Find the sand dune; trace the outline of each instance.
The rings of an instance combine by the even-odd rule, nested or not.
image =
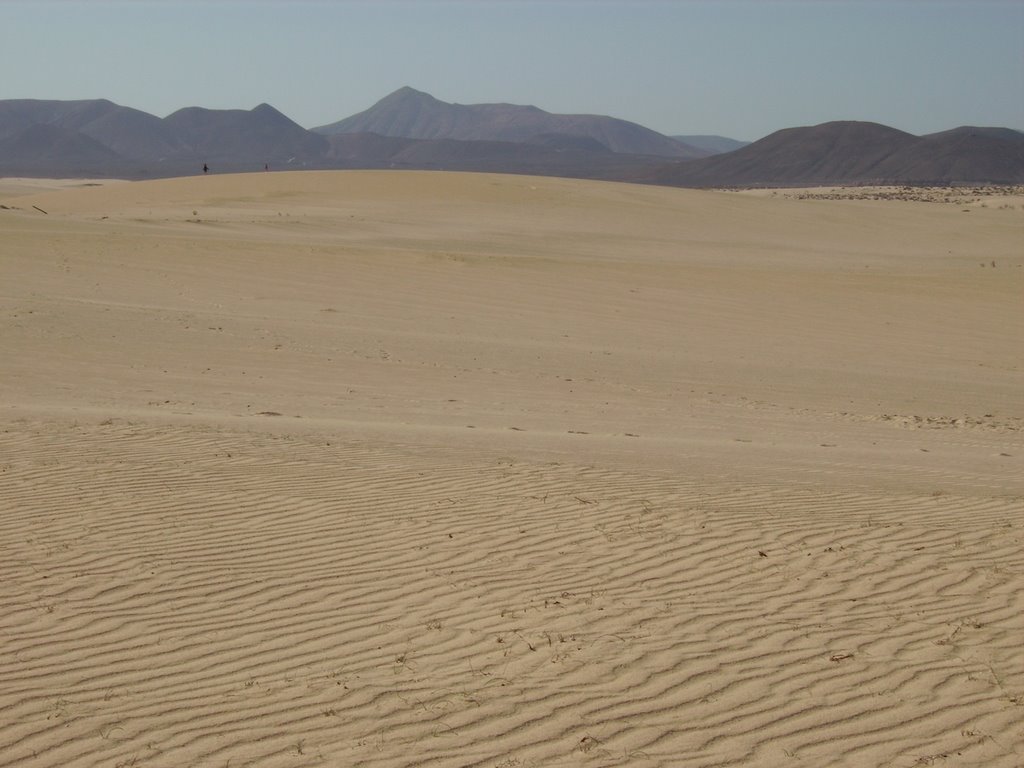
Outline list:
[[[1020,368],[1024,222],[1019,209],[891,200],[796,199],[507,176],[389,172],[251,174],[43,189],[21,180],[0,185],[0,310],[3,314],[0,459],[0,766],[774,766],[1020,765],[1024,748],[1024,402]]]

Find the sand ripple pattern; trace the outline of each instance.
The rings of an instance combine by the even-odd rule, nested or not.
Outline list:
[[[0,766],[491,766],[1019,766],[1024,763],[1024,522],[1020,498],[813,492],[766,486],[705,487],[687,477],[515,460],[309,435],[268,435],[182,426],[20,424],[0,432]]]

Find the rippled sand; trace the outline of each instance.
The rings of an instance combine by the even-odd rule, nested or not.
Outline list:
[[[797,199],[510,176],[392,172],[324,172],[216,176],[134,183],[2,181],[0,193],[0,766],[806,766],[1020,765],[1024,746],[1024,385],[1021,374],[1024,217],[1018,207],[940,205],[904,200]]]

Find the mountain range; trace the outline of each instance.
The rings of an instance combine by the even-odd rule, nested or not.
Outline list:
[[[557,115],[534,107],[508,104],[451,105],[412,88],[401,88],[359,114],[308,131],[267,103],[248,110],[216,110],[189,106],[162,118],[103,99],[71,101],[0,100],[0,175],[21,176],[152,178],[195,174],[207,163],[214,172],[239,172],[265,169],[392,168],[484,171],[616,180],[689,187],[888,183],[1024,183],[1024,133],[1006,128],[963,127],[920,137],[875,123],[845,121],[781,130],[749,144],[718,136],[666,136],[632,122],[599,115]]]

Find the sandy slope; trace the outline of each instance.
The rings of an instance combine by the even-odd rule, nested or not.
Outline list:
[[[364,172],[255,174],[33,190],[28,182],[1,183],[0,378],[0,766],[414,766],[1020,765],[1024,760],[1024,382],[1021,375],[1024,218],[1017,207],[940,205],[896,200],[806,200],[507,176]]]

